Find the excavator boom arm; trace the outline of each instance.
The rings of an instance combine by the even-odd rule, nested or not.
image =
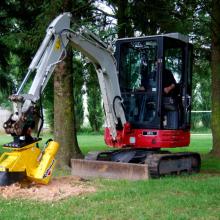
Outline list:
[[[117,136],[116,127],[121,122],[123,126],[126,123],[125,114],[123,109],[121,95],[118,80],[116,65],[116,61],[110,48],[96,36],[83,27],[77,32],[70,30],[70,23],[71,13],[64,13],[56,18],[49,26],[45,37],[30,65],[27,73],[17,93],[11,97],[11,100],[18,105],[14,111],[17,115],[17,122],[27,112],[40,98],[41,94],[46,86],[57,64],[61,62],[66,57],[66,48],[69,42],[71,42],[72,47],[78,50],[84,55],[89,58],[94,65],[97,73],[102,95],[106,117],[107,125],[110,129],[111,134],[114,140]],[[22,92],[25,85],[32,72],[36,72],[33,82],[27,94],[23,95]],[[15,131],[9,127],[6,122],[5,127],[7,133],[16,133],[19,137],[19,128]]]

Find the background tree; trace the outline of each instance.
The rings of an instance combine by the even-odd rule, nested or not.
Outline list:
[[[54,73],[54,133],[54,139],[58,141],[60,145],[59,151],[57,155],[58,162],[58,166],[62,167],[70,165],[70,159],[74,157],[75,158],[81,158],[81,152],[79,148],[76,135],[75,120],[74,107],[73,84],[72,58],[72,50],[70,47],[67,51],[67,56],[64,61],[57,66]]]
[[[77,141],[76,130],[76,120],[74,112],[74,106],[73,83],[74,75],[72,65],[72,49],[67,47],[67,56],[63,63],[58,64],[55,70],[54,79],[54,110],[55,108],[54,117],[54,138],[60,143],[61,147],[59,151],[57,156],[58,160],[58,166],[62,167],[67,165],[68,167],[71,158],[79,158],[83,156],[81,152]],[[72,12],[74,22],[80,26],[81,22],[83,18],[83,14],[90,15],[89,11],[91,6],[91,1],[73,1],[67,0],[61,3],[59,1],[57,7],[54,11],[58,12],[60,8],[60,10]],[[62,103],[62,105],[59,104]]]
[[[213,144],[213,149],[212,153],[217,156],[220,157],[220,108],[220,2],[217,0],[212,0],[211,5],[211,34],[212,40],[211,55],[212,83],[212,124]]]
[[[8,95],[12,93],[19,84],[24,75],[27,64],[31,59],[29,54],[32,49],[34,44],[29,44],[30,28],[29,22],[35,24],[34,16],[39,13],[39,5],[32,1],[28,3],[19,0],[13,1],[8,1],[4,0],[0,2],[0,23],[1,27],[0,32],[0,48],[1,52],[0,57],[0,83],[1,81],[0,89],[1,93],[0,95],[1,99],[0,101],[9,104],[7,101]],[[42,0],[38,2],[41,4]],[[29,17],[29,19],[26,18]]]
[[[97,78],[97,75],[95,70],[92,64],[88,64],[87,66],[88,74],[86,82],[87,93],[88,97],[88,119],[92,130],[98,132],[103,124],[104,123],[103,118],[103,109],[101,103],[101,97],[100,95],[101,93]]]
[[[74,110],[76,121],[75,120],[76,126],[76,131],[79,131],[81,128],[83,124],[84,118],[84,113],[83,96],[86,92],[84,86],[85,81],[85,77],[84,62],[82,62],[82,56],[79,54],[75,52],[75,55],[73,61],[73,70],[74,74],[73,79],[73,85],[74,103]]]

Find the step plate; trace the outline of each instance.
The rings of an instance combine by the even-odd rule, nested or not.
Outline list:
[[[149,179],[148,165],[144,164],[120,163],[120,162],[98,161],[91,160],[75,159],[71,159],[71,170],[72,170],[71,174],[74,176],[79,176],[83,178],[100,177],[102,177],[110,179],[123,179],[132,180]]]

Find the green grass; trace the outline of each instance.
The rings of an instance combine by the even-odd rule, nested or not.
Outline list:
[[[197,152],[201,154],[206,154],[210,152],[212,148],[212,138],[211,134],[201,134],[203,135],[197,134],[192,134],[191,137],[191,141],[189,147],[185,147],[179,148],[169,149],[175,152],[186,151]]]
[[[174,177],[167,177],[154,180],[140,181],[107,180],[95,179],[90,181],[89,184],[94,186],[98,189],[96,193],[69,198],[58,202],[52,202],[44,203],[18,199],[14,200],[7,200],[0,198],[0,219],[84,219],[136,219],[220,219],[220,189],[219,191],[220,182],[220,160],[212,157],[206,154],[211,150],[212,139],[210,135],[197,136],[192,134],[191,144],[189,148],[182,148],[176,150],[188,150],[198,152],[202,154],[202,170],[201,174],[188,176]],[[106,149],[102,135],[79,135],[78,140],[83,153],[94,150]],[[10,140],[10,137],[0,136],[0,145]],[[49,136],[45,135],[45,141]]]
[[[89,219],[173,219],[219,219],[220,213],[220,207],[219,202],[220,198],[219,187],[219,177],[199,174],[195,176],[171,177],[154,180],[144,181],[129,181],[99,180],[94,180],[89,183],[97,186],[97,192],[93,194],[70,198],[62,201],[56,202],[44,203],[22,200],[8,200],[0,199],[0,207],[1,219]]]
[[[86,134],[88,135],[78,135],[78,137],[77,137],[79,145],[83,153],[83,154],[87,154],[89,151],[93,151],[109,149],[105,143],[104,142],[103,135],[90,135]]]

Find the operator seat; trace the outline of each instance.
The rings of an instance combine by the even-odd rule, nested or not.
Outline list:
[[[173,92],[172,96],[164,96],[162,100],[163,104],[164,118],[163,125],[165,129],[178,129],[179,125],[180,111],[178,100],[179,90],[179,86],[180,85],[176,84],[176,87]]]

